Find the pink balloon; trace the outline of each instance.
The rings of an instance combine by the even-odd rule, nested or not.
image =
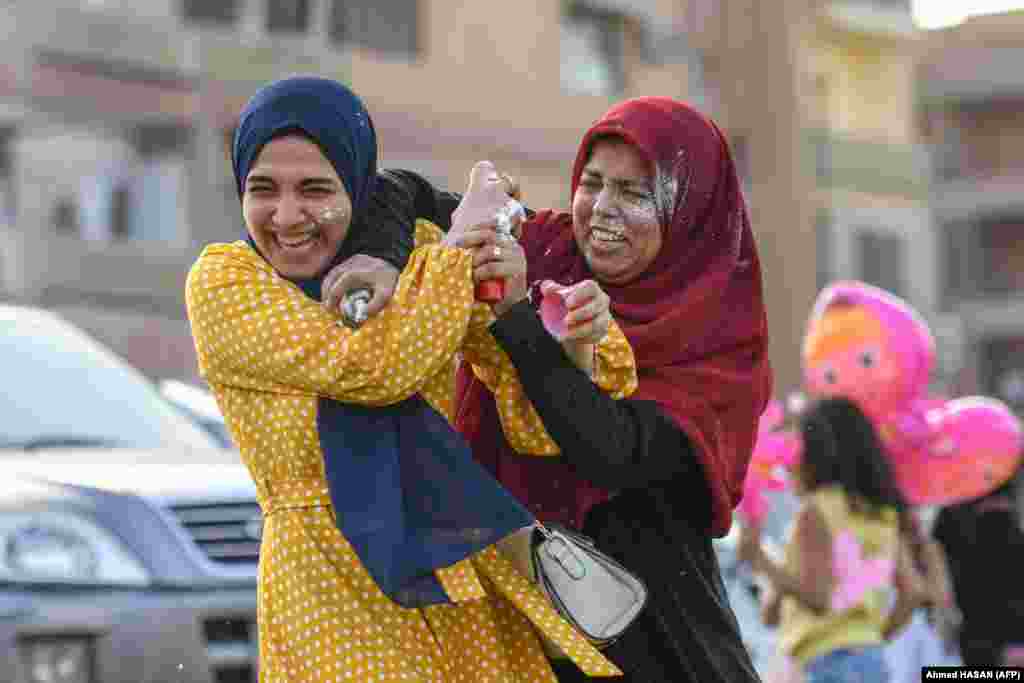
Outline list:
[[[766,494],[770,491],[784,490],[790,487],[790,479],[788,471],[799,459],[800,442],[795,433],[778,430],[785,416],[781,403],[773,399],[760,418],[757,438],[744,482],[743,495],[736,512],[749,523],[760,526],[770,508],[770,501]]]
[[[927,433],[922,441],[897,429],[892,430],[887,441],[897,482],[911,504],[947,505],[977,498],[993,490],[1010,478],[1020,465],[1024,436],[1020,420],[999,400],[976,396],[956,399],[928,409],[924,416]]]
[[[1020,420],[1000,400],[972,396],[951,401],[926,394],[935,359],[935,342],[925,321],[908,303],[880,289],[859,282],[849,281],[830,285],[819,296],[813,308],[804,341],[803,356],[805,384],[809,393],[820,396],[842,395],[858,403],[875,424],[890,457],[898,484],[911,503],[944,505],[980,497],[1004,483],[1020,465],[1024,442]]]
[[[803,358],[806,389],[815,395],[844,395],[854,400],[871,416],[881,418],[901,409],[906,403],[925,396],[935,360],[935,342],[928,325],[907,302],[881,289],[857,281],[842,281],[826,287],[817,298],[811,313],[804,341]]]

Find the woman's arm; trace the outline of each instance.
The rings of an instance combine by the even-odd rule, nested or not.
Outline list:
[[[351,253],[378,258],[392,265],[400,272],[404,269],[415,246],[415,195],[408,183],[382,172],[377,174],[374,188],[361,215],[354,217],[344,246]],[[422,216],[430,221],[429,216]]]
[[[451,215],[461,202],[462,194],[438,190],[422,176],[412,171],[404,169],[383,169],[378,172],[377,177],[393,187],[400,188],[411,198],[412,214],[406,216],[407,221],[417,217],[430,221],[446,232],[451,228]]]
[[[544,420],[533,403],[513,361],[488,329],[472,326],[463,348],[464,360],[471,364],[474,375],[483,382],[494,395],[504,433],[509,444],[517,452],[535,455],[553,455],[565,452],[565,445],[553,438],[546,429]],[[594,348],[590,372],[579,367],[579,362],[564,354],[556,361],[563,366],[560,370],[578,370],[571,373],[571,382],[580,382],[580,370],[591,391],[596,390],[617,401],[632,394],[637,385],[636,369],[631,347],[619,327],[612,323],[605,338]],[[576,419],[587,419],[582,415]]]
[[[760,614],[762,621],[766,626],[773,627],[778,625],[781,617],[781,609],[782,597],[779,591],[770,585],[768,589],[762,592],[763,600],[761,605]]]
[[[883,637],[888,640],[896,636],[910,621],[915,610],[923,604],[926,592],[922,579],[914,567],[912,553],[905,538],[901,534],[898,547],[894,581],[897,594],[896,600],[886,619],[883,629]]]
[[[745,526],[741,528],[739,558],[750,562],[752,571],[762,576],[772,584],[779,597],[791,596],[803,604],[806,608],[819,615],[826,613],[831,607],[831,598],[834,587],[831,533],[821,512],[812,502],[803,506],[797,516],[793,532],[798,551],[797,562],[798,569],[796,574],[791,573],[785,566],[768,555],[761,545],[759,530]]]
[[[416,249],[401,277],[390,306],[355,332],[339,324],[339,317],[305,295],[291,283],[278,276],[256,252],[243,243],[208,246],[189,273],[185,294],[202,375],[211,382],[271,392],[322,395],[341,401],[373,405],[396,403],[415,393],[450,362],[467,334],[474,306],[471,255],[460,250],[429,244]]]
[[[954,607],[954,596],[951,577],[945,553],[937,541],[929,538],[924,541],[922,550],[925,572],[924,579],[930,603],[937,608],[943,609]]]
[[[684,471],[704,477],[689,440],[680,428],[651,401],[618,400],[602,391],[602,374],[606,359],[599,356],[595,383],[567,357],[561,345],[547,333],[536,312],[528,302],[521,302],[510,309],[490,327],[491,332],[514,366],[526,396],[563,456],[584,477],[599,486],[613,490],[642,487],[653,482],[667,480]]]

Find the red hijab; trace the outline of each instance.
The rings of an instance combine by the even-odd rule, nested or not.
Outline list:
[[[759,261],[736,169],[723,133],[713,122],[683,103],[668,98],[650,97],[629,100],[609,110],[584,136],[575,161],[571,187],[574,194],[595,141],[611,135],[632,144],[651,163],[663,232],[662,249],[646,272],[626,285],[601,284],[611,299],[611,311],[633,347],[638,367],[639,386],[632,398],[653,401],[688,435],[705,473],[712,500],[711,533],[724,536],[731,524],[732,510],[739,501],[759,418],[771,393],[772,377],[766,353],[767,335]],[[474,455],[527,504],[539,509],[534,497],[544,497],[554,467],[565,469],[557,499],[571,501],[561,520],[579,525],[588,507],[609,496],[573,474],[570,466],[547,458],[515,455],[504,440],[490,394],[465,366],[459,376],[459,428],[473,445]],[[522,230],[531,284],[548,278],[567,285],[593,276],[575,242],[570,214],[547,210],[539,212]]]

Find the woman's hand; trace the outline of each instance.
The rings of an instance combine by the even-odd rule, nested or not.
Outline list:
[[[752,570],[757,572],[761,564],[764,553],[761,540],[761,526],[744,523],[739,526],[739,535],[736,550],[736,554],[737,560],[749,564]]]
[[[608,332],[611,322],[610,299],[597,282],[593,280],[585,280],[570,286],[563,286],[551,281],[545,281],[540,285],[541,295],[559,292],[568,311],[564,320],[567,331],[560,339],[563,343],[568,341],[580,344],[598,344],[604,339]]]
[[[443,241],[444,245],[459,247],[464,234],[472,230],[487,229],[496,232],[498,225],[498,212],[503,210],[512,198],[509,192],[518,192],[518,186],[508,176],[499,174],[493,164],[488,161],[480,161],[471,169],[469,185],[459,205],[452,214],[452,224]],[[512,235],[518,232],[521,216],[514,216],[511,221]]]
[[[341,309],[342,303],[347,295],[361,289],[370,290],[371,297],[365,309],[365,320],[382,311],[394,294],[400,273],[391,263],[378,258],[357,253],[331,269],[325,277],[322,284],[322,300],[324,307],[333,312],[342,313]],[[354,321],[358,324],[363,321]]]
[[[504,297],[499,301],[492,304],[492,309],[496,316],[500,316],[515,304],[527,298],[528,292],[526,281],[526,262],[525,253],[520,244],[513,239],[505,238],[494,230],[485,226],[476,226],[463,232],[455,246],[473,251],[473,277],[475,283],[488,280],[504,280]]]
[[[594,371],[595,346],[606,336],[611,323],[610,298],[594,280],[586,280],[571,286],[565,287],[551,281],[544,281],[540,287],[542,295],[555,294],[560,295],[567,311],[564,320],[566,331],[559,339],[566,353],[580,369],[592,376]]]

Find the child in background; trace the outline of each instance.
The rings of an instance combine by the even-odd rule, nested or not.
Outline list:
[[[771,585],[763,616],[778,620],[780,649],[803,672],[806,683],[886,682],[890,680],[883,652],[884,641],[905,625],[922,599],[922,589],[899,525],[906,506],[895,484],[879,438],[867,417],[851,400],[835,397],[822,400],[801,416],[801,434],[804,445],[796,483],[803,501],[781,563],[762,548],[759,528],[747,525],[741,529],[738,555]],[[888,587],[894,584],[897,591],[894,603]]]

